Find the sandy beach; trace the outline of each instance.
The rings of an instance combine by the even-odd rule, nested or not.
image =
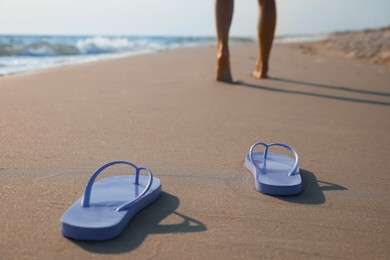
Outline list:
[[[298,45],[304,53],[313,54],[321,53],[323,55],[335,56],[352,59],[368,60],[372,63],[390,67],[390,26],[377,29],[370,29],[359,31],[351,31],[335,33],[323,41],[300,44]]]
[[[215,62],[215,47],[191,48],[53,69],[41,72],[0,78],[0,224],[0,253],[1,259],[145,259],[300,259],[305,258],[388,259],[390,255],[390,159],[390,75],[388,67],[376,65],[364,60],[348,59],[328,55],[303,53],[299,45],[276,45],[272,50],[270,80],[255,80],[250,76],[256,61],[256,44],[248,43],[231,46],[233,76],[237,85],[214,82]],[[64,238],[61,234],[60,216],[80,196],[91,173],[103,164],[114,160],[127,160],[150,168],[163,183],[163,193],[160,199],[137,215],[118,238],[104,242],[78,242]],[[264,195],[255,190],[253,177],[243,165],[245,155],[255,141],[287,143],[300,154],[303,191],[299,196],[281,197]]]

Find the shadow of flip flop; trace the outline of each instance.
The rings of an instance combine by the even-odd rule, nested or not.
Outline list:
[[[94,242],[78,241],[70,240],[85,250],[96,253],[105,254],[117,254],[132,251],[142,244],[148,235],[153,234],[185,233],[198,232],[202,232],[207,230],[206,226],[201,222],[185,215],[179,213],[175,211],[180,204],[179,198],[171,194],[162,191],[160,198],[155,202],[138,213],[130,222],[120,236],[112,240],[106,241]],[[163,225],[159,223],[172,214],[174,214],[183,220],[179,223]]]
[[[302,183],[303,187],[302,191],[299,195],[293,196],[275,196],[275,197],[287,202],[301,204],[310,204],[314,205],[319,204],[323,204],[326,200],[323,191],[340,190],[348,190],[348,189],[340,185],[328,182],[322,181],[317,180],[316,176],[311,172],[306,170],[300,169],[302,179]]]

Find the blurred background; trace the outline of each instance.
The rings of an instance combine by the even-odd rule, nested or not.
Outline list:
[[[110,58],[191,46],[215,44],[214,0],[94,0],[0,0],[0,76],[71,63],[91,61],[103,58]],[[323,38],[333,32],[383,27],[390,25],[390,0],[277,0],[278,18],[276,35],[278,40],[289,41],[298,41]],[[232,42],[252,41],[256,39],[258,12],[258,4],[256,0],[236,0],[231,35]]]

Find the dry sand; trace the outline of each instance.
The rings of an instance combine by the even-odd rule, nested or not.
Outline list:
[[[319,53],[347,58],[367,60],[375,64],[383,65],[390,68],[390,26],[379,29],[369,29],[361,31],[355,31],[335,33],[325,40],[324,41],[299,44],[299,47],[306,53],[311,53],[315,54]]]
[[[82,259],[110,257],[114,259],[179,259],[340,258],[359,259],[375,258],[388,259],[390,255],[390,76],[387,67],[379,67],[366,62],[319,55],[306,55],[288,45],[274,46],[271,64],[271,80],[255,80],[250,77],[255,61],[257,47],[253,44],[232,45],[233,72],[238,84],[232,85],[214,82],[215,52],[214,47],[193,48],[54,69],[38,73],[0,78],[0,224],[0,259]],[[60,216],[80,196],[91,173],[99,166],[111,160],[126,160],[149,167],[163,183],[163,193],[160,199],[137,215],[117,239],[96,243],[71,241],[63,237],[60,231]],[[259,140],[267,142],[282,142],[293,146],[301,157],[303,192],[300,196],[286,197],[268,196],[255,191],[253,176],[243,167],[244,157],[251,145]]]

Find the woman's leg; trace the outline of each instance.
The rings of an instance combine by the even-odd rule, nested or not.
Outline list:
[[[258,78],[268,78],[268,68],[269,58],[274,37],[275,30],[276,24],[276,7],[275,0],[259,0],[260,14],[258,22],[258,29],[259,53],[257,62],[256,69],[253,73],[253,77]]]
[[[215,15],[216,19],[217,39],[217,66],[216,79],[217,81],[232,82],[231,70],[230,69],[229,51],[228,44],[229,32],[233,14],[234,0],[215,0]]]

